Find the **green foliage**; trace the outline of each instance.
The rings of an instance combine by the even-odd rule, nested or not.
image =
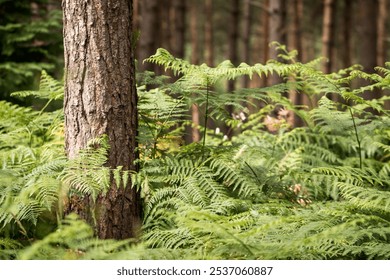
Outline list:
[[[23,0],[16,1],[0,1],[0,95],[1,99],[10,100],[9,94],[14,91],[30,87],[35,84],[41,70],[44,69],[61,75],[63,60],[61,57],[63,52],[61,31],[62,29],[62,14],[60,8],[53,9],[54,5],[52,3],[50,8],[47,0],[39,0],[34,2]]]
[[[242,64],[236,68],[226,61],[213,69],[205,65],[195,66],[174,57],[161,48],[150,60],[183,75],[177,82],[184,90],[184,96],[194,103],[208,105],[210,112],[215,112],[227,105],[233,105],[238,111],[245,109],[243,101],[255,94],[267,105],[257,113],[249,116],[246,122],[225,119],[237,132],[231,140],[217,142],[220,146],[213,146],[216,135],[209,131],[206,145],[193,144],[183,148],[173,156],[147,161],[143,168],[134,181],[150,191],[144,227],[144,241],[153,248],[186,249],[191,258],[237,259],[389,259],[388,247],[389,229],[389,183],[388,179],[389,143],[389,112],[384,109],[385,96],[377,100],[365,100],[360,97],[361,92],[375,88],[388,89],[389,70],[379,69],[384,75],[363,73],[355,67],[327,75],[315,69],[317,61],[302,64],[294,61],[293,53],[286,52],[279,46],[286,63],[270,62],[265,65],[250,66]],[[225,79],[234,79],[242,75],[266,75],[274,71],[285,78],[285,83],[261,89],[246,89],[233,95],[216,93],[208,88]],[[309,126],[289,131],[280,126],[278,133],[272,135],[265,131],[265,121],[272,108],[280,105],[295,112]],[[282,94],[292,90],[307,93],[310,97],[321,96],[317,107],[310,111],[295,106]],[[356,78],[364,78],[375,83],[363,88],[351,89],[349,85]],[[329,94],[339,95],[343,103],[334,102],[328,98]],[[196,92],[196,99],[189,95]]]
[[[183,75],[174,84],[167,84],[165,79],[146,74],[140,78],[146,85],[157,84],[158,88],[148,89],[143,85],[138,86],[140,123],[139,131],[140,171],[130,177],[119,169],[114,171],[103,167],[108,147],[105,138],[95,139],[76,159],[66,160],[62,152],[62,112],[38,112],[3,102],[0,111],[1,174],[0,179],[0,236],[1,258],[38,259],[389,259],[390,217],[390,125],[389,111],[384,106],[388,96],[372,100],[363,100],[360,95],[367,89],[389,90],[390,70],[378,67],[378,73],[366,74],[355,66],[329,75],[316,70],[318,60],[303,64],[295,61],[294,52],[289,52],[282,46],[277,46],[285,62],[271,61],[264,65],[242,65],[235,67],[228,61],[214,68],[203,65],[197,66],[175,58],[161,48],[150,60]],[[62,201],[67,194],[96,196],[105,191],[111,175],[120,180],[131,180],[134,187],[141,189],[145,207],[143,234],[136,240],[98,240],[89,226],[72,214],[62,219]],[[196,103],[208,118],[230,127],[233,136],[229,139],[203,125],[203,143],[183,144],[186,110]],[[246,75],[265,75],[276,73],[283,77],[284,83],[263,88],[238,90],[233,93],[222,92],[223,81]],[[14,95],[39,97],[50,101],[61,97],[62,86],[43,72],[40,90],[19,92]],[[269,125],[274,111],[281,107],[302,118],[306,126],[291,129],[286,119],[279,119],[273,128]],[[319,104],[311,108],[294,105],[284,94],[290,90],[307,95]],[[248,108],[250,100],[261,100],[262,106],[252,115]],[[356,78],[371,81],[370,85],[359,88],[351,88]],[[225,105],[233,106],[237,115],[244,111],[245,117],[235,118],[227,113]]]

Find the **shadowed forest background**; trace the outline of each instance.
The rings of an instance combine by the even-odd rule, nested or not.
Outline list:
[[[76,155],[67,157],[64,135],[64,106],[67,102],[64,85],[65,76],[63,14],[60,1],[43,0],[29,1],[0,0],[0,259],[390,259],[390,119],[389,114],[390,66],[389,62],[390,30],[390,0],[132,0],[131,48],[135,59],[137,96],[136,125],[137,146],[129,153],[134,154],[134,167],[110,166],[110,134],[94,138]],[[139,196],[142,213],[137,221],[129,220],[138,231],[128,238],[104,237],[96,230],[99,201],[111,193],[110,186],[134,188]]]
[[[321,67],[327,73],[356,64],[362,65],[366,71],[372,72],[375,66],[383,66],[388,59],[389,30],[388,11],[388,1],[382,0],[369,1],[363,0],[312,1],[296,0],[250,1],[238,0],[224,1],[214,0],[196,1],[164,0],[134,0],[134,26],[137,40],[136,57],[139,71],[154,71],[157,75],[166,74],[161,67],[143,61],[156,52],[157,48],[165,48],[176,57],[185,59],[195,64],[205,63],[212,67],[227,59],[237,66],[241,61],[249,64],[264,63],[268,60],[277,58],[275,48],[269,46],[271,42],[276,41],[287,46],[288,50],[298,50],[297,60],[307,62],[321,56],[328,59]],[[8,99],[11,92],[24,89],[31,89],[31,85],[37,84],[41,68],[60,80],[63,74],[62,18],[61,1],[12,1],[2,0],[1,5],[1,47],[0,66],[2,71],[0,89],[2,99]],[[272,83],[272,79],[255,79],[242,81],[244,86],[257,87]]]

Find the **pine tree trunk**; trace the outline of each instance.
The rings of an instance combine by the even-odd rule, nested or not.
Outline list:
[[[228,41],[228,57],[233,64],[237,67],[238,61],[238,52],[239,30],[240,4],[240,0],[231,0],[231,4],[229,20]],[[227,86],[228,92],[232,93],[235,89],[235,80],[229,80]],[[230,138],[232,137],[233,133],[232,129],[226,125],[223,129],[225,134]],[[233,114],[234,109],[232,105],[227,105],[226,110],[229,115]]]
[[[251,52],[251,34],[252,28],[251,30],[252,24],[251,9],[251,5],[250,0],[244,0],[243,19],[242,39],[243,51],[243,55],[242,59],[245,63],[250,64],[251,64],[251,60],[250,56]],[[244,76],[242,80],[242,87],[244,88],[248,88],[249,86],[249,81],[250,83],[249,77],[245,76]]]
[[[269,43],[273,42],[277,42],[282,44],[286,44],[286,4],[285,0],[269,0],[269,10],[270,14],[269,19]],[[279,76],[275,75],[270,75],[269,81],[271,85],[277,84],[283,81]],[[271,47],[269,54],[271,59],[279,60],[277,57],[277,52],[274,47]]]
[[[213,33],[214,35],[213,28],[213,7],[212,0],[205,0],[205,61],[208,66],[212,67],[214,64],[214,52]]]
[[[333,52],[334,48],[333,48],[335,37],[335,0],[324,0],[323,24],[322,37],[322,56],[329,60],[323,63],[323,72],[328,73],[332,72]]]
[[[154,54],[159,46],[157,45],[157,41],[156,37],[158,32],[156,32],[156,28],[160,27],[158,13],[158,0],[141,0],[139,5],[140,11],[140,36],[138,44],[138,66],[141,71],[153,71],[157,70],[156,67],[149,63],[143,63],[143,60]]]
[[[63,0],[64,26],[65,74],[65,96],[64,101],[65,123],[65,143],[67,156],[71,159],[77,155],[80,149],[85,148],[88,141],[104,134],[108,136],[110,147],[108,153],[107,165],[111,168],[122,166],[124,170],[137,170],[134,162],[138,157],[136,150],[137,121],[137,97],[136,93],[132,33],[132,0],[89,1],[75,0]],[[135,236],[140,226],[141,207],[139,193],[130,186],[130,182],[125,186],[117,186],[112,177],[110,189],[107,194],[99,196],[95,204],[96,231],[99,238],[108,238],[123,239]],[[69,210],[77,212],[88,221],[92,220],[90,210],[90,199],[74,198],[70,200]]]
[[[197,3],[191,3],[190,14],[191,12],[190,19],[190,26],[191,48],[191,64],[199,64],[199,57],[200,53],[199,48],[198,23],[198,15],[199,11]],[[200,133],[198,127],[200,123],[199,108],[197,104],[192,104],[191,109],[191,113],[192,123],[194,127],[191,128],[191,138],[190,142],[199,142],[200,138]]]
[[[385,0],[378,0],[379,4],[378,8],[379,10],[377,28],[378,32],[377,41],[377,63],[375,63],[379,66],[383,66],[387,59],[386,52],[386,30],[387,8],[387,1]]]
[[[343,17],[343,28],[341,44],[343,49],[342,54],[342,68],[350,67],[352,64],[352,59],[351,52],[352,54],[351,41],[351,34],[352,24],[351,11],[353,11],[353,1],[351,0],[344,0]]]
[[[359,0],[358,3],[359,19],[357,23],[358,27],[358,39],[359,44],[357,44],[358,48],[359,59],[358,62],[363,66],[365,71],[369,73],[373,73],[377,62],[377,44],[378,40],[377,35],[378,35],[377,30],[378,5],[378,0],[369,1],[363,0]],[[379,98],[381,94],[377,89],[373,91],[368,91],[364,92],[363,97],[367,99]],[[362,81],[361,85],[365,85],[366,81]]]
[[[262,21],[263,27],[263,39],[264,37],[263,44],[263,61],[265,62],[270,59],[271,56],[270,51],[269,42],[270,44],[270,20],[271,14],[270,7],[270,3],[268,3],[272,0],[265,0],[265,4],[267,8],[263,10],[263,17]],[[268,77],[264,77],[266,76],[264,74],[263,77],[261,85],[265,87],[269,85]]]
[[[174,0],[170,10],[170,15],[171,29],[170,33],[172,34],[170,43],[172,54],[176,57],[180,58],[184,58],[185,38],[185,26],[186,6],[184,1],[180,0]]]
[[[293,4],[288,7],[290,7],[289,11],[289,15],[292,19],[292,23],[290,26],[289,46],[288,44],[290,50],[297,50],[298,53],[297,58],[298,61],[302,61],[303,54],[302,39],[302,30],[301,23],[303,15],[303,5],[302,0],[293,0]],[[293,102],[293,104],[297,106],[302,105],[307,105],[308,101],[306,96],[302,93],[292,89],[289,93],[290,98]],[[294,124],[294,127],[300,127],[304,125],[303,121],[298,116],[294,114],[293,120]]]

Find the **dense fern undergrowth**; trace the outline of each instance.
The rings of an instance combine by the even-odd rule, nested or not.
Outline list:
[[[304,64],[296,61],[294,52],[289,52],[282,46],[277,46],[284,62],[271,61],[251,66],[244,63],[235,68],[228,60],[214,68],[204,65],[192,65],[183,60],[172,57],[166,50],[160,49],[148,61],[162,65],[181,78],[171,84],[166,77],[156,77],[151,73],[138,74],[138,85],[140,122],[139,131],[140,171],[134,175],[103,167],[108,147],[104,138],[98,139],[101,149],[87,148],[71,161],[65,159],[63,141],[63,110],[47,111],[46,107],[35,109],[22,107],[0,100],[0,259],[390,259],[390,118],[384,104],[390,100],[386,93],[390,88],[390,66],[377,68],[375,74],[367,74],[357,66],[326,75],[318,70],[320,59]],[[100,240],[95,237],[92,228],[73,214],[63,217],[63,203],[71,191],[96,196],[107,189],[111,171],[118,180],[131,178],[133,186],[141,189],[145,209],[143,230],[137,240]],[[63,85],[43,72],[39,91],[14,92],[15,97],[33,96],[49,103],[63,98]],[[226,92],[223,85],[228,81],[259,75],[263,77],[272,74],[281,76],[284,82],[270,87],[238,89],[234,92]],[[194,103],[202,113],[201,124],[197,127],[203,139],[197,143],[185,144],[184,138],[192,124],[187,111]],[[286,93],[303,95],[311,102],[311,106],[295,105],[286,97]],[[300,119],[304,126],[292,128],[288,119],[281,117],[286,112]],[[365,100],[361,96],[366,91],[383,93],[379,99]]]

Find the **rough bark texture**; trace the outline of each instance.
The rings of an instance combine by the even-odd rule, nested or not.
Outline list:
[[[65,99],[64,103],[65,119],[65,139],[66,151],[69,158],[74,158],[81,149],[85,148],[88,141],[104,134],[108,135],[110,147],[107,164],[111,169],[122,165],[124,170],[135,170],[134,161],[137,157],[136,149],[137,117],[137,97],[136,93],[132,35],[132,0],[92,0],[88,1],[78,0],[63,0],[64,24],[65,70]],[[116,186],[112,179],[112,184],[106,196],[100,196],[96,203],[96,230],[99,237],[121,239],[134,236],[140,225],[141,208],[139,194],[129,186]],[[83,217],[90,221],[89,204],[88,199],[79,200],[75,199],[70,201],[69,209],[77,212]]]

